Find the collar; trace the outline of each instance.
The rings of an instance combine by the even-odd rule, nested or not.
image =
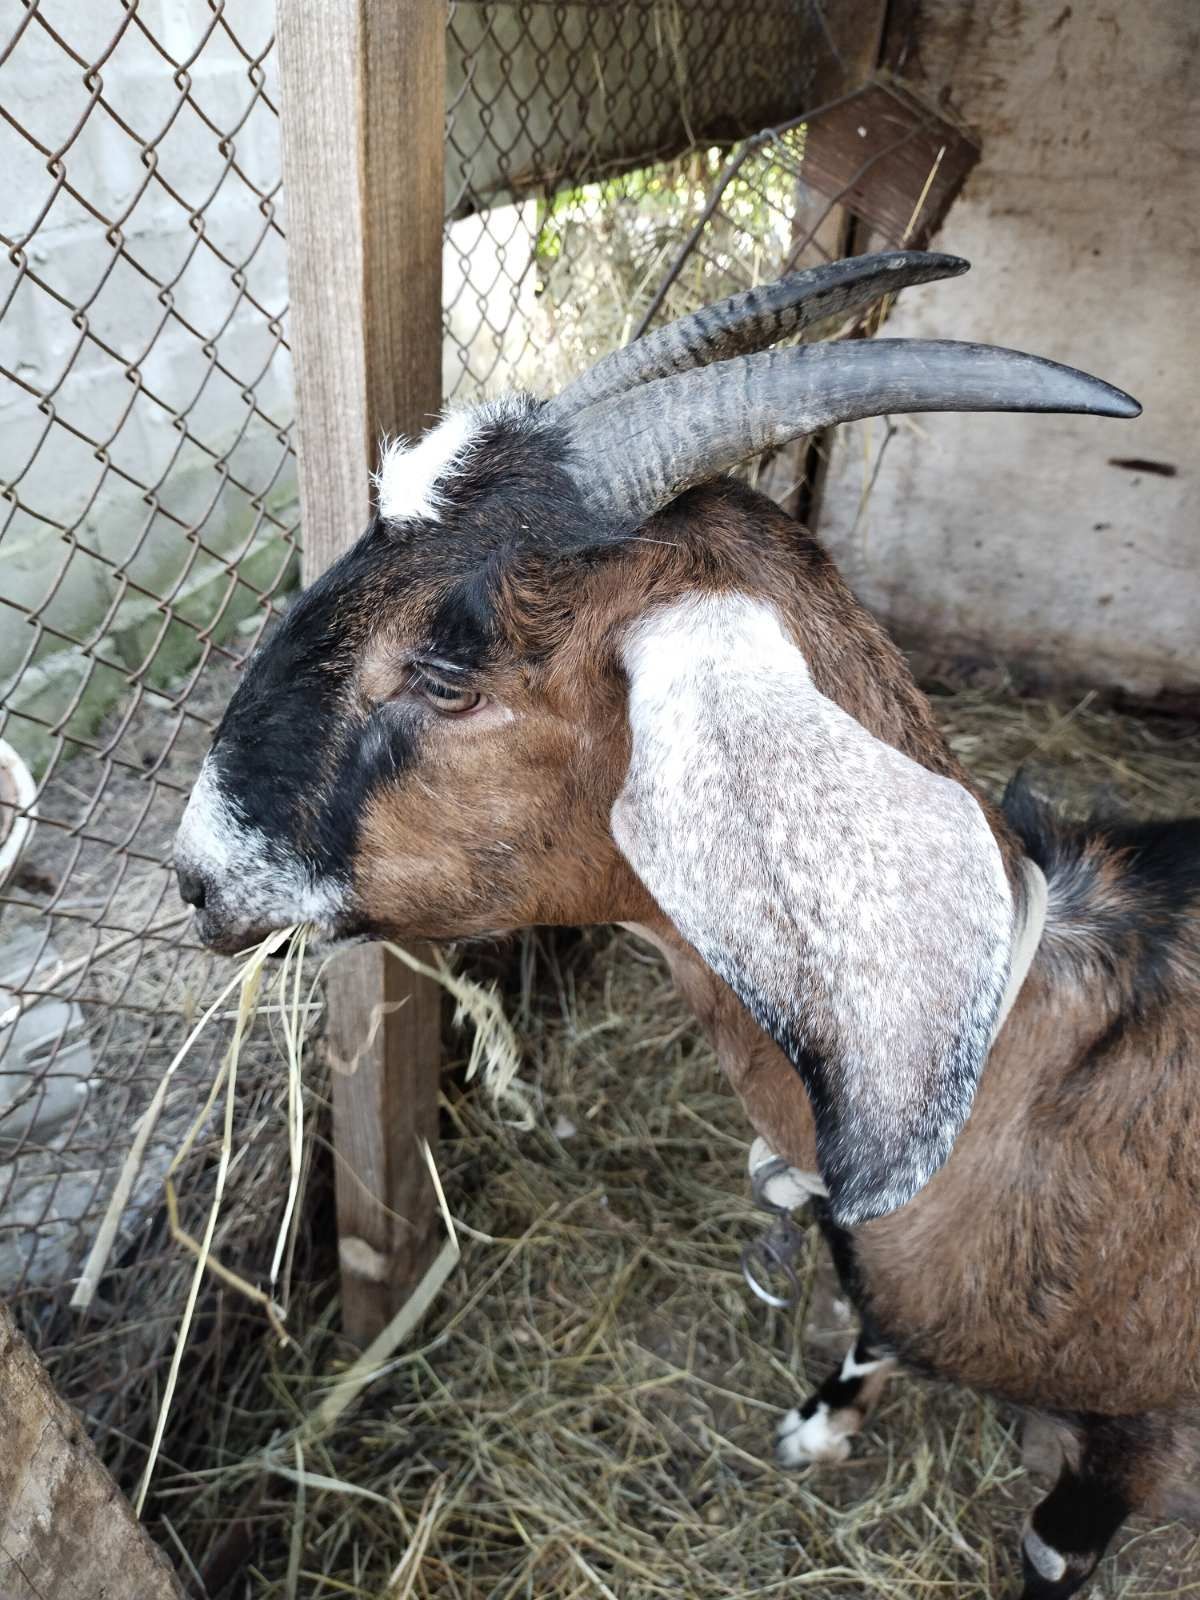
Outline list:
[[[1048,886],[1042,870],[1027,856],[1022,862],[1025,888],[1021,909],[1021,922],[1015,933],[1010,958],[1009,977],[992,1030],[990,1044],[994,1044],[1010,1013],[1027,976],[1040,942],[1046,921],[1048,900]]]

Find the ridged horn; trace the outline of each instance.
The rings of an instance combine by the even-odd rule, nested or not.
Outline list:
[[[1085,413],[1122,418],[1137,417],[1142,407],[1127,394],[1097,378],[1049,360],[998,347],[963,342],[877,339],[817,344],[738,357],[701,370],[664,377],[594,405],[572,419],[568,427],[572,445],[570,471],[590,510],[618,535],[631,531],[686,489],[721,474],[757,454],[824,427],[873,416],[934,411],[1003,411]]]
[[[813,268],[730,297],[677,320],[606,356],[562,391],[546,407],[548,417],[565,422],[584,409],[650,381],[764,349],[827,318],[841,317],[909,286],[960,275],[970,268],[967,260],[939,253],[896,251],[851,258]]]

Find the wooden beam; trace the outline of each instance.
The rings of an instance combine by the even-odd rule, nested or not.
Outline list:
[[[165,1555],[155,1547],[94,1450],[78,1415],[58,1396],[44,1368],[0,1304],[0,1576],[0,1595],[9,1600],[92,1600],[105,1596],[136,1596],[138,1600],[182,1600],[182,1592]]]
[[[278,17],[293,356],[298,400],[299,461],[305,577],[308,582],[355,541],[369,515],[368,474],[382,432],[418,435],[440,408],[445,6],[438,0],[279,0]],[[441,995],[437,985],[408,973],[376,947],[349,952],[331,967],[327,988],[344,1328],[355,1340],[368,1341],[391,1318],[429,1258],[436,1208],[417,1140],[435,1137]]]

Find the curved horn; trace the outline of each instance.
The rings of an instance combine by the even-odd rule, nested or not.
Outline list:
[[[994,346],[945,341],[875,339],[810,345],[743,356],[704,370],[668,376],[589,408],[569,423],[573,459],[567,467],[592,512],[613,525],[614,536],[634,529],[688,487],[707,480],[768,449],[832,424],[886,414],[937,411],[1075,412],[1126,418],[1138,416],[1142,407],[1127,394],[1095,377],[1048,360]]]
[[[776,282],[745,291],[672,322],[602,359],[547,404],[546,415],[556,422],[567,421],[584,409],[649,381],[763,349],[826,318],[845,315],[908,286],[960,275],[970,268],[967,260],[939,253],[897,251],[846,259],[795,274]]]

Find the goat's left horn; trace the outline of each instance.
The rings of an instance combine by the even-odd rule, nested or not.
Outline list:
[[[970,265],[961,257],[932,252],[894,251],[845,259],[802,271],[766,285],[752,288],[700,309],[646,335],[603,358],[548,403],[545,413],[557,422],[567,421],[584,409],[653,380],[764,349],[825,319],[844,317],[906,287],[961,275]]]
[[[1083,413],[1122,418],[1136,417],[1142,409],[1128,394],[1088,374],[1039,357],[992,346],[945,341],[876,339],[811,345],[735,358],[701,370],[668,376],[590,407],[567,424],[573,448],[568,468],[590,509],[619,533],[631,531],[690,486],[710,479],[759,454],[827,426],[873,416],[934,411],[1002,411]]]

